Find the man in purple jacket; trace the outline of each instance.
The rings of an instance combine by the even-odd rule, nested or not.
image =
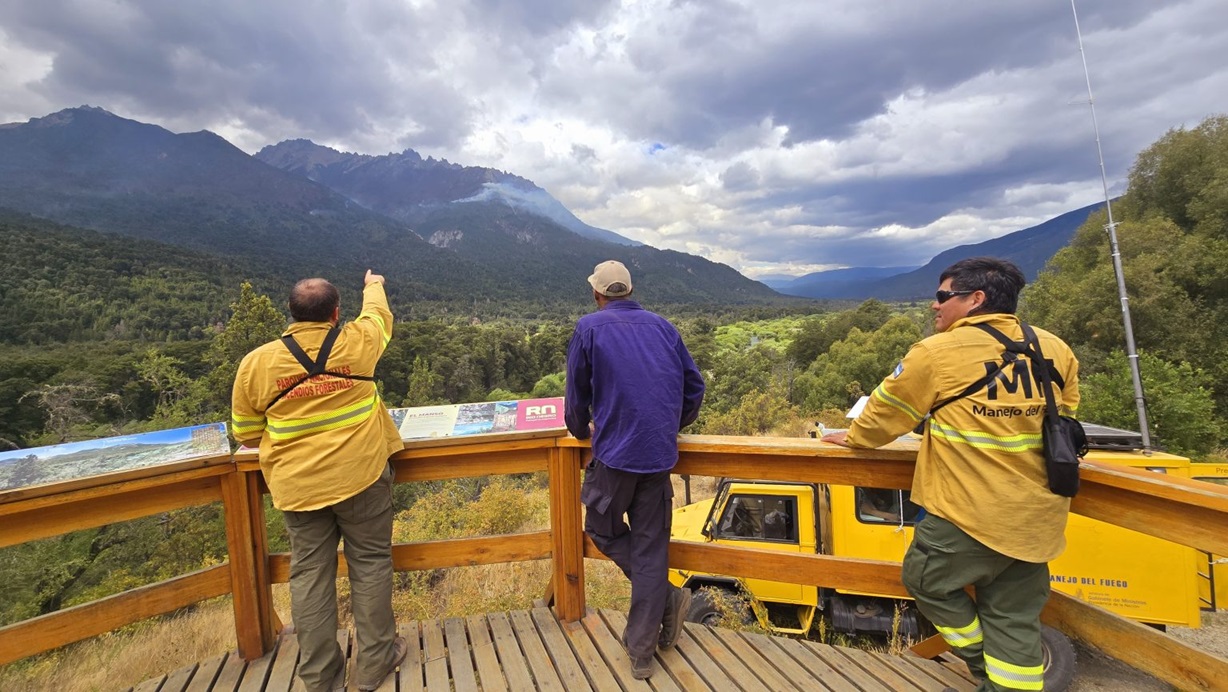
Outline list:
[[[677,642],[690,604],[690,591],[672,586],[667,579],[673,492],[670,473],[678,459],[677,436],[680,429],[696,420],[704,394],[704,380],[673,324],[631,300],[631,275],[621,262],[607,261],[597,265],[588,280],[599,310],[579,319],[568,347],[564,421],[576,439],[592,438],[593,459],[586,472],[580,498],[586,507],[585,530],[599,549],[616,564],[631,581],[632,593],[623,643],[631,660],[633,677],[641,680],[650,676],[656,647],[669,648]]]

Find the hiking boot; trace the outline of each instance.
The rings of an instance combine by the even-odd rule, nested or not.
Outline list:
[[[680,588],[674,587],[671,591],[667,600],[662,622],[662,627],[659,637],[658,646],[663,649],[668,649],[675,646],[683,630],[683,625],[690,608],[692,597],[692,591],[688,588]]]
[[[631,666],[632,677],[640,681],[652,676],[653,660],[651,656],[642,658],[630,656]]]
[[[361,692],[371,692],[377,689],[390,674],[394,672],[406,656],[408,649],[408,644],[404,637],[399,636],[394,640],[392,661],[388,665],[385,671],[373,682],[359,683],[357,689]]]

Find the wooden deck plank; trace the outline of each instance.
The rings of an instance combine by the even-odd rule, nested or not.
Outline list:
[[[159,689],[159,692],[183,692],[189,682],[201,664],[194,663],[183,667],[167,675],[166,679]]]
[[[709,685],[675,646],[669,649],[658,650],[657,655],[660,662],[680,688],[686,692],[702,692],[715,689]],[[685,627],[679,639],[686,638],[693,642],[693,638],[686,632]],[[701,626],[692,624],[688,626]]]
[[[900,656],[882,652],[869,652],[870,656],[880,665],[885,666],[910,682],[920,690],[942,690],[947,687],[918,667],[912,665]]]
[[[424,658],[425,662],[425,675],[426,689],[432,692],[450,692],[451,688],[448,667],[447,655],[442,624],[437,618],[421,622]]]
[[[213,686],[211,692],[235,692],[244,675],[248,664],[241,657],[237,651],[230,651]]]
[[[266,692],[289,692],[296,676],[300,652],[297,637],[292,635],[280,635],[279,653],[276,660],[273,664],[265,688]],[[343,667],[346,650],[342,649]]]
[[[620,692],[618,687],[605,664],[597,654],[587,636],[575,637],[575,633],[584,631],[575,623],[569,623],[565,627],[548,608],[533,608],[530,615],[553,662],[560,679],[568,690],[597,690],[601,692]]]
[[[883,666],[873,658],[869,652],[849,647],[834,647],[835,651],[844,656],[888,689],[895,690],[899,692],[916,692],[917,686],[907,679],[890,669]]]
[[[746,692],[768,692],[768,688],[723,644],[711,627],[695,628],[691,633],[697,642],[711,657],[733,683]]]
[[[568,630],[573,642],[588,648],[583,658],[587,670],[599,673],[601,682],[600,690],[607,690],[612,683],[614,689],[621,688],[630,692],[649,692],[652,688],[647,680],[636,680],[632,675],[630,657],[622,645],[621,638],[625,621],[614,630],[602,616],[616,615],[610,611],[600,612],[589,609],[579,623],[568,623]],[[667,677],[658,663],[654,662],[651,678]]]
[[[249,662],[238,687],[239,692],[263,692],[268,676],[281,645],[280,637],[275,643],[273,650],[256,660]]]
[[[954,672],[938,662],[907,653],[900,658],[909,664],[919,668],[949,687],[953,687],[958,692],[972,692],[977,687],[974,683]]]
[[[689,664],[691,668],[704,682],[710,688],[721,690],[729,688],[729,679],[696,638],[695,633],[705,628],[705,626],[692,623],[688,623],[675,648],[677,653]]]
[[[691,671],[683,658],[674,651],[666,651],[658,649],[655,653],[657,663],[664,671],[665,675],[655,672],[646,681],[651,688],[659,692],[682,692],[682,684],[675,678],[678,672],[685,678],[689,672],[692,685],[699,677]],[[607,628],[610,639],[615,641],[619,651],[626,655],[622,645],[621,637],[626,625],[626,618],[623,613],[613,610],[603,610],[599,613]],[[629,672],[630,662],[628,657],[625,669]],[[611,662],[612,666],[617,665]]]
[[[209,692],[214,689],[214,683],[218,678],[230,654],[229,652],[201,663],[185,688],[183,692]]]
[[[775,667],[779,674],[786,678],[795,689],[806,691],[816,689],[816,687],[828,689],[785,651],[775,644],[776,637],[769,636],[753,633],[740,633],[744,640]]]
[[[444,630],[448,659],[451,670],[455,692],[478,692],[477,680],[467,633],[463,618],[447,618],[444,623]]]
[[[144,681],[133,688],[133,692],[158,692],[162,684],[166,679],[167,675],[163,675],[156,678],[152,678],[148,680]]]
[[[826,645],[818,644],[810,646],[801,641],[787,638],[773,638],[774,643],[787,653],[804,668],[808,670],[824,687],[835,692],[857,692],[864,688],[857,679],[852,679],[839,669],[828,662],[819,652],[831,648]],[[868,676],[860,675],[861,681],[867,684],[875,684]],[[844,667],[849,667],[842,659],[837,662]],[[860,674],[860,670],[855,670],[854,674]]]
[[[536,682],[538,690],[566,690],[527,611],[512,611],[509,615],[511,626]]]
[[[495,647],[503,673],[511,690],[522,690],[535,689],[527,662],[521,649],[506,613],[488,613],[486,617],[491,629]]]
[[[466,625],[477,670],[478,681],[483,692],[507,692],[507,682],[500,667],[496,651],[492,640],[489,626],[485,617],[481,615],[471,615],[466,618]]]
[[[560,622],[560,627],[572,649],[576,654],[576,660],[587,677],[589,684],[601,691],[610,690],[621,690],[618,681],[600,653],[582,622]]]
[[[967,666],[966,662],[953,653],[949,651],[939,655],[939,663],[956,674],[976,684],[978,682],[973,676]]]
[[[791,687],[791,683],[777,671],[771,661],[762,656],[755,647],[751,646],[742,635],[744,633],[714,627],[711,631],[715,634],[729,650],[733,652],[752,673],[770,690],[787,690]]]
[[[422,647],[421,629],[418,621],[412,621],[400,626],[398,631],[400,635],[405,638],[407,645],[407,654],[396,676],[399,692],[421,692],[425,689],[424,678],[424,657]]]

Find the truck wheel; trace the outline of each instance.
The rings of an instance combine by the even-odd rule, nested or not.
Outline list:
[[[717,602],[722,600],[727,604],[738,603],[738,596],[731,589],[715,587],[704,587],[693,591],[691,603],[687,616],[687,621],[713,626],[718,626],[725,614]],[[747,607],[747,612],[739,613],[741,620],[745,623],[753,622],[753,615]]]
[[[1042,645],[1044,676],[1044,688],[1053,692],[1064,692],[1072,684],[1076,670],[1076,651],[1071,641],[1066,635],[1055,629],[1048,626],[1042,626]]]

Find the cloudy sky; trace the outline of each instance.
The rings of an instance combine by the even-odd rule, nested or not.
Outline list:
[[[1103,198],[1084,73],[1069,1],[825,0],[6,0],[0,6],[0,122],[21,121],[85,103],[178,132],[210,129],[250,153],[283,139],[303,137],[347,151],[380,154],[408,149],[461,164],[493,167],[532,179],[589,223],[653,245],[703,255],[756,277],[841,267],[920,265],[941,250],[1018,230]],[[1111,190],[1118,194],[1135,155],[1167,131],[1228,110],[1228,2],[1222,0],[1077,0]]]

